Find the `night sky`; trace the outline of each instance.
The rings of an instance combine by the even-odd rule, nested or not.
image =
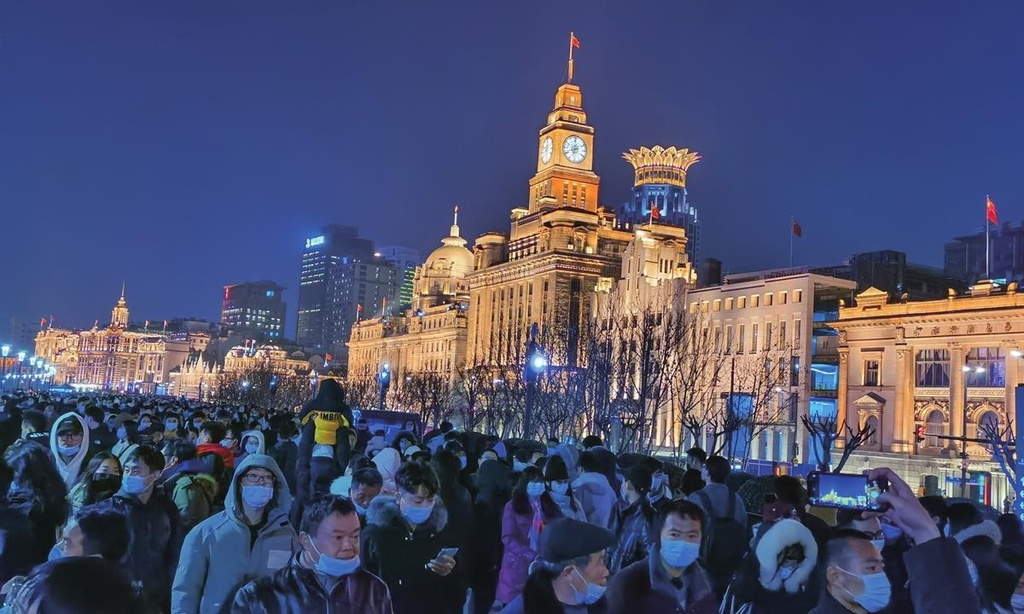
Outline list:
[[[575,73],[596,138],[595,151],[603,204],[612,208],[627,198],[633,172],[620,153],[641,145],[676,145],[698,150],[704,158],[690,170],[689,191],[704,223],[702,256],[719,257],[731,273],[788,264],[790,214],[804,227],[795,249],[798,263],[834,264],[859,251],[903,249],[913,261],[940,266],[946,239],[984,226],[984,195],[990,192],[1004,220],[1020,220],[1024,130],[1022,3],[751,1],[423,2],[290,1],[50,2],[0,3],[0,225],[4,254],[0,275],[0,318],[54,316],[59,326],[106,321],[124,279],[133,320],[194,316],[217,320],[223,284],[268,277],[288,287],[288,335],[293,335],[301,246],[325,222],[355,224],[379,245],[407,245],[428,253],[447,232],[452,204],[459,203],[464,237],[508,228],[509,208],[526,204],[528,179],[534,171],[538,133],[564,75],[569,30],[581,39]]]

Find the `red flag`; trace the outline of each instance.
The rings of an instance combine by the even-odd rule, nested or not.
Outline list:
[[[327,353],[325,357],[327,362],[331,362],[333,359],[333,358],[332,354]]]
[[[48,320],[44,317],[42,317],[40,323],[40,325],[41,327],[46,325],[47,321]]]
[[[661,216],[660,209],[656,206],[652,205],[651,210],[651,221],[660,220]]]
[[[986,220],[994,224],[998,224],[998,216],[996,207],[991,199],[986,195]]]
[[[357,312],[359,312],[363,311],[363,307],[361,304],[357,304]]]
[[[578,38],[575,35],[571,33],[571,46],[575,48],[580,48],[580,42]]]
[[[792,229],[793,235],[798,238],[802,238],[802,228],[799,223],[794,220],[792,223]]]

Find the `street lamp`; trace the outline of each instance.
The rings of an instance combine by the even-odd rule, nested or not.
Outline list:
[[[0,353],[3,359],[2,364],[0,367],[0,393],[4,390],[6,383],[7,359],[9,355],[11,348],[10,344],[5,344],[0,347]]]
[[[385,402],[388,389],[390,385],[391,377],[390,365],[386,362],[381,364],[378,375],[379,393],[379,409],[383,411],[385,408]]]
[[[966,498],[967,494],[968,456],[966,448],[967,442],[968,394],[968,386],[967,375],[972,372],[979,374],[986,373],[986,369],[980,366],[976,367],[962,366],[963,378],[963,404],[962,427],[960,438],[961,446],[961,451],[960,455],[961,463],[961,498]]]
[[[523,439],[529,439],[532,434],[532,415],[534,407],[538,380],[543,372],[549,367],[549,360],[540,344],[536,340],[537,329],[535,324],[527,349],[527,358],[524,367],[523,377],[526,384],[526,392],[523,425]]]

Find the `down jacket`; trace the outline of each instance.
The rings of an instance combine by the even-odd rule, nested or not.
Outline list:
[[[250,581],[264,577],[288,565],[296,548],[297,536],[288,518],[291,499],[284,477],[274,460],[267,455],[256,454],[247,456],[236,469],[225,499],[225,510],[204,520],[188,533],[183,544],[181,558],[172,588],[171,614],[220,614],[227,611],[237,590]],[[277,493],[268,506],[265,520],[253,539],[242,508],[240,477],[251,467],[262,467],[275,475]]]
[[[331,614],[394,614],[388,588],[381,579],[362,569],[344,577],[325,592],[325,582],[314,572],[303,566],[299,561],[300,553],[289,566],[276,572],[270,576],[251,582],[237,592],[230,614],[255,614],[318,613],[327,612]]]

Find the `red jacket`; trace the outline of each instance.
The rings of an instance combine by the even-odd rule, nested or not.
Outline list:
[[[234,469],[235,458],[232,452],[219,443],[212,443],[208,443],[197,445],[197,456],[207,453],[214,453],[220,456],[224,462],[225,467],[229,469]]]

